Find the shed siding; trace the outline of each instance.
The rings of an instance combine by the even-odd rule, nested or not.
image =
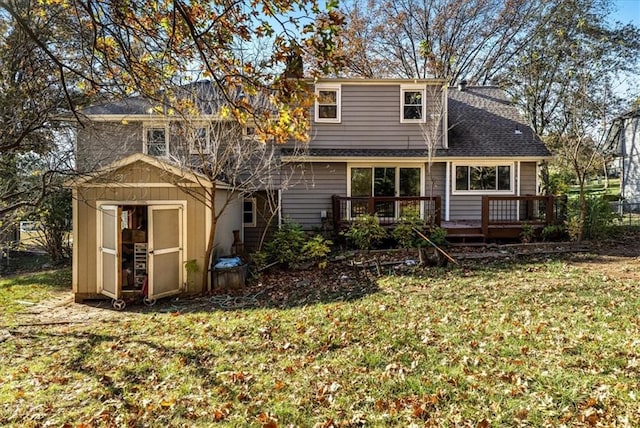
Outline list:
[[[77,253],[78,258],[77,262],[78,282],[77,287],[78,293],[97,294],[97,214],[96,207],[97,201],[107,201],[116,203],[120,205],[126,203],[130,204],[147,205],[147,201],[186,201],[187,216],[183,219],[187,222],[187,246],[184,254],[185,260],[195,259],[201,269],[205,266],[204,257],[206,241],[205,206],[198,201],[192,196],[186,194],[177,188],[119,188],[115,189],[95,188],[80,188],[78,192],[78,242],[73,245],[79,245]],[[201,290],[202,283],[199,275],[193,277],[195,290]]]
[[[332,205],[331,196],[335,194],[346,195],[347,188],[346,183],[346,163],[308,163],[300,165],[291,178],[287,189],[282,191],[282,211],[285,220],[291,220],[302,225],[305,230],[309,230],[313,228],[322,226],[320,214],[322,210],[326,210],[328,219],[332,218],[331,209]]]

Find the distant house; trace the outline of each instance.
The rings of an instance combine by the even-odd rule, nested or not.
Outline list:
[[[618,164],[617,167],[620,177],[621,185],[621,198],[628,204],[640,204],[640,109],[636,109],[620,116],[614,120],[608,134],[607,142],[607,146],[610,152],[616,159]],[[635,206],[636,211],[640,206]]]
[[[551,155],[499,88],[465,86],[449,89],[444,81],[435,79],[324,79],[310,83],[315,102],[310,114],[311,142],[301,150],[294,142],[278,146],[274,160],[281,169],[271,177],[264,177],[267,184],[250,195],[235,195],[220,181],[221,196],[232,202],[217,229],[219,255],[228,253],[237,232],[247,249],[255,248],[270,220],[298,222],[307,230],[340,230],[358,216],[367,213],[378,215],[383,224],[392,226],[402,215],[418,214],[449,230],[449,236],[474,236],[484,238],[517,237],[523,222],[541,226],[552,220],[552,199],[538,195],[538,167]],[[199,193],[183,191],[202,182],[197,170],[184,170],[170,155],[186,149],[179,132],[181,117],[169,117],[149,100],[135,97],[85,110],[76,143],[78,166],[96,172],[74,183],[74,289],[78,300],[103,294],[119,299],[124,288],[136,289],[139,281],[148,281],[153,298],[185,291],[187,274],[184,262],[194,259],[199,266],[208,267],[209,262],[202,259],[211,222]],[[215,113],[221,102],[210,82],[197,82],[187,87],[199,95],[201,114],[196,118],[201,136],[200,146],[207,147],[211,129],[221,118]],[[195,280],[188,291],[199,292],[210,286]],[[251,131],[246,125],[242,133],[250,137]]]

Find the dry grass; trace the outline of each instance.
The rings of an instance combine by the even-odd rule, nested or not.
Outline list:
[[[540,257],[500,263],[468,263],[462,268],[418,270],[411,273],[386,276],[342,300],[334,285],[331,297],[301,300],[301,287],[312,287],[314,283],[302,283],[274,297],[274,291],[256,296],[253,308],[221,309],[206,299],[190,302],[174,301],[149,313],[122,313],[111,322],[90,321],[80,324],[21,327],[19,317],[3,324],[10,335],[0,346],[0,425],[6,426],[210,426],[412,426],[640,426],[640,292],[640,263],[636,257],[581,256],[551,259]],[[0,283],[2,306],[13,299],[5,288],[17,289],[27,284]],[[295,300],[286,300],[295,288]]]

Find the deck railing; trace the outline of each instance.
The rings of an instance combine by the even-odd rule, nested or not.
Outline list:
[[[563,220],[566,214],[566,197],[544,196],[530,196],[482,196],[482,228],[484,236],[489,236],[489,227],[515,226],[520,226],[524,224],[544,226]]]
[[[345,229],[357,217],[365,214],[372,215],[376,215],[379,219],[381,225],[387,226],[395,224],[401,217],[419,213],[422,218],[439,226],[441,223],[441,199],[439,196],[433,197],[351,197],[332,195],[334,229],[339,230]]]

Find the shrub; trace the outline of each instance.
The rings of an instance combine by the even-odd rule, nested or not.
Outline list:
[[[541,233],[543,241],[554,241],[566,239],[567,235],[567,226],[564,224],[552,224],[544,227]]]
[[[533,241],[535,236],[535,230],[533,226],[531,224],[523,223],[521,227],[520,238],[522,243],[529,243]]]
[[[393,238],[397,241],[398,245],[403,248],[415,248],[427,245],[426,241],[418,236],[415,232],[414,229],[421,231],[425,230],[426,225],[425,221],[416,214],[411,214],[400,218],[397,224],[391,233]]]
[[[304,261],[311,261],[318,262],[318,266],[322,268],[326,266],[326,257],[331,251],[330,245],[333,245],[333,242],[324,238],[323,236],[318,234],[310,238],[303,246],[301,256]]]
[[[436,226],[432,228],[429,235],[429,239],[435,244],[439,246],[441,246],[447,244],[446,237],[447,233],[446,229]]]
[[[371,249],[376,245],[380,243],[383,239],[387,237],[387,231],[380,225],[379,220],[376,216],[368,215],[363,215],[356,218],[353,223],[349,226],[348,230],[342,233],[347,239],[353,243],[360,250]]]
[[[265,244],[264,251],[260,252],[254,253],[252,257],[257,266],[264,267],[273,262],[277,262],[289,266],[294,266],[309,261],[316,261],[323,265],[323,261],[331,251],[332,241],[326,239],[321,235],[315,235],[309,238],[300,225],[293,222],[286,222],[281,228],[274,233],[269,241]]]
[[[620,217],[615,213],[610,203],[604,198],[596,196],[586,196],[586,210],[585,221],[583,227],[583,239],[599,239],[607,236],[614,221]],[[579,239],[580,205],[579,199],[571,199],[568,205],[568,220],[567,224],[569,236],[573,239]]]
[[[295,264],[302,260],[302,248],[306,241],[306,236],[300,225],[294,222],[285,222],[278,230],[274,232],[270,240],[265,244],[265,250],[268,259],[287,265]]]

